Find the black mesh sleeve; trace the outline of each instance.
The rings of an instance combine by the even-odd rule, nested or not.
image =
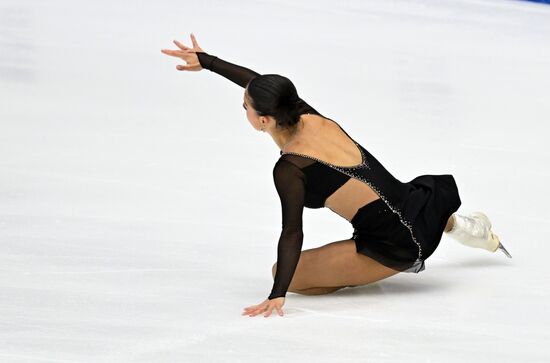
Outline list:
[[[196,52],[199,62],[203,68],[219,74],[244,88],[250,80],[259,75],[259,73],[244,67],[228,62],[217,57],[203,52]]]
[[[272,299],[285,296],[293,276],[300,257],[303,240],[302,220],[302,216],[304,205],[306,177],[302,170],[292,163],[283,159],[279,159],[275,165],[273,172],[274,182],[281,201],[282,213],[282,231],[279,239],[277,253],[277,264],[273,287],[268,299]]]
[[[198,59],[202,67],[220,75],[226,78],[244,88],[245,88],[249,81],[259,75],[259,73],[245,67],[231,63],[205,52],[197,52]],[[300,98],[297,105],[300,114],[307,114],[307,113],[320,115],[316,110]]]

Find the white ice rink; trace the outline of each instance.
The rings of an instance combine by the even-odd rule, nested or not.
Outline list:
[[[204,0],[134,1],[0,0],[0,362],[471,362],[550,362],[550,279],[545,259],[550,256],[549,226],[550,16],[550,6],[511,0],[250,1]],[[373,284],[319,296],[287,294],[283,316],[241,316],[243,307],[261,303],[270,293],[281,223],[280,204],[271,173],[280,151],[268,134],[253,130],[242,107],[243,89],[211,71],[183,72],[175,69],[184,62],[160,53],[161,48],[175,49],[173,38],[189,45],[192,31],[205,52],[263,73],[279,73],[292,79],[300,96],[320,112],[336,121],[404,183],[421,174],[454,174],[462,198],[461,215],[480,209],[491,217],[494,229],[513,257],[466,247],[445,236],[420,274],[399,274]],[[304,210],[304,250],[351,237],[352,225],[328,209]]]

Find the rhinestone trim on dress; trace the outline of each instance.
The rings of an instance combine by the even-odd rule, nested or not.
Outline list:
[[[312,156],[307,155],[295,152],[286,152],[281,154],[281,156],[287,154],[296,155],[308,158],[314,160],[331,167],[337,170],[352,170],[359,169],[363,167],[370,169],[368,162],[364,153],[360,145],[354,141],[354,143],[360,151],[362,160],[360,164],[355,165],[351,166],[340,166],[332,164]]]

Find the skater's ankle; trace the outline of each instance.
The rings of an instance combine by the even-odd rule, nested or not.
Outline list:
[[[446,232],[447,233],[452,231],[455,225],[455,219],[454,214],[450,216],[445,227],[444,232]]]

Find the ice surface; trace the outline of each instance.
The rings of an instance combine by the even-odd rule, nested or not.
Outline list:
[[[550,114],[550,6],[520,1],[318,1],[135,1],[2,0],[0,10],[0,362],[549,362],[550,289],[545,254],[550,253],[548,195],[550,152],[547,145]],[[257,133],[244,117],[241,88],[208,71],[193,73],[176,71],[178,61],[159,52],[177,39],[188,45],[192,31],[205,51],[262,73],[280,73],[293,80],[301,96],[321,113],[336,120],[403,182],[425,173],[454,175],[463,201],[459,213],[485,211],[514,259],[461,245],[445,236],[421,274],[400,274],[367,286],[344,289],[322,297],[287,294],[284,317],[240,316],[244,307],[262,302],[269,295],[280,227],[280,206],[270,171],[280,152],[267,133]],[[305,210],[304,250],[351,237],[351,225],[328,210]]]

